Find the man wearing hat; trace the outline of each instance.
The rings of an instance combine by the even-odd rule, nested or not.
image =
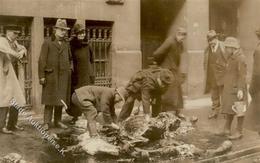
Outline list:
[[[184,117],[180,114],[181,109],[183,109],[183,101],[181,84],[184,82],[184,74],[180,72],[181,54],[182,56],[183,50],[183,42],[186,37],[187,34],[185,29],[180,27],[177,31],[175,35],[170,35],[162,44],[153,54],[154,59],[157,63],[157,64],[163,68],[167,68],[168,69],[172,72],[174,76],[177,76],[178,80],[177,80],[173,83],[171,85],[165,94],[162,98],[162,109],[165,111],[169,110],[173,110],[176,111],[176,115],[180,117]]]
[[[121,122],[131,115],[131,113],[133,109],[134,103],[136,99],[140,101],[142,101],[143,109],[146,119],[149,120],[150,116],[156,117],[161,111],[161,95],[165,93],[167,90],[169,86],[173,81],[173,76],[171,72],[167,69],[165,69],[155,66],[156,67],[151,67],[147,69],[142,70],[133,75],[128,84],[126,87],[126,97],[125,102],[118,118],[118,122]],[[152,115],[150,115],[150,107],[152,104]]]
[[[18,64],[19,60],[23,58],[26,55],[27,51],[25,47],[17,43],[17,39],[20,33],[19,28],[15,26],[10,26],[6,31],[6,37],[0,37],[0,54],[1,52],[0,59],[0,90],[2,91],[0,95],[0,129],[3,133],[7,134],[11,134],[16,130],[23,130],[23,128],[17,125],[18,117],[18,110],[13,106],[11,106],[10,102],[12,99],[22,108],[25,104],[25,98],[17,77],[18,69]],[[7,126],[5,126],[8,110],[9,112],[9,116]]]
[[[205,93],[211,92],[212,108],[212,113],[208,116],[209,119],[213,118],[217,118],[218,115],[220,111],[221,105],[221,94],[223,87],[223,70],[218,70],[218,72],[216,72],[216,68],[215,66],[217,58],[223,56],[225,52],[225,48],[223,42],[222,42],[218,40],[216,32],[213,30],[209,30],[207,36],[208,45],[205,50],[204,57],[204,69],[206,73],[206,84]]]
[[[223,132],[220,133],[221,136],[229,136],[229,137],[229,139],[234,140],[242,138],[243,134],[242,133],[243,126],[244,116],[237,116],[237,125],[235,133],[230,137],[231,131],[231,126],[234,116],[237,114],[235,110],[235,103],[244,103],[244,106],[246,106],[247,100],[247,94],[246,77],[247,69],[246,65],[245,56],[242,52],[239,43],[237,39],[233,37],[227,37],[224,42],[226,55],[223,56],[223,58],[218,58],[216,62],[217,69],[220,68],[224,68],[223,85],[224,86],[222,94],[222,112],[225,116],[225,123]],[[224,60],[224,65],[223,63]]]
[[[71,80],[71,74],[72,66],[70,46],[68,42],[64,39],[69,29],[65,19],[58,19],[54,28],[54,32],[51,38],[46,39],[42,45],[41,50],[39,61],[39,68],[38,66],[40,83],[43,87],[42,94],[42,102],[45,106],[44,113],[44,128],[49,129],[52,119],[53,109],[54,111],[54,123],[56,127],[63,128],[67,127],[61,122],[63,101],[68,105],[70,100]]]
[[[98,114],[98,113],[102,113],[105,125],[109,125],[115,129],[119,129],[119,127],[114,123],[116,119],[115,109],[115,105],[121,101],[124,101],[125,97],[125,92],[124,88],[112,88],[96,86],[84,86],[75,90],[75,91],[72,95],[72,101],[73,105],[82,111],[86,118],[88,122],[87,127],[89,131],[91,137],[94,137],[98,135],[97,129],[96,126],[96,118]]]

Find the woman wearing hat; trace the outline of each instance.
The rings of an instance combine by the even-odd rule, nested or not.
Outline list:
[[[224,131],[219,134],[225,136],[229,136],[229,139],[234,140],[242,138],[243,135],[242,132],[244,117],[245,116],[241,115],[236,111],[237,107],[246,107],[247,98],[246,75],[247,69],[244,55],[241,50],[239,43],[237,39],[232,37],[227,37],[224,42],[225,48],[225,55],[221,58],[216,61],[216,69],[223,69],[223,66],[225,71],[223,81],[224,79],[224,86],[222,94],[222,113],[225,114],[226,121],[224,127]],[[231,126],[234,116],[237,116],[237,125],[236,130],[234,135],[230,136],[231,132]],[[241,105],[235,105],[239,103]]]
[[[90,47],[88,43],[85,39],[86,34],[85,33],[85,29],[83,25],[81,24],[75,24],[72,31],[73,35],[73,37],[70,43],[71,47],[72,56],[74,68],[74,70],[72,74],[72,92],[76,89],[85,86],[94,84],[94,77],[93,64],[94,60],[93,54]],[[70,115],[74,117],[71,122],[73,125],[78,118],[77,117],[81,115],[81,111],[77,110],[76,107],[72,107],[66,111]]]

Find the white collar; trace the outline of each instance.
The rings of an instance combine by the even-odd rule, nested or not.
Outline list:
[[[217,41],[216,44],[212,50],[212,52],[216,52],[219,46],[219,41]]]

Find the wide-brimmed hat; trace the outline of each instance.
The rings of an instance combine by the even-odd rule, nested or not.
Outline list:
[[[56,21],[55,28],[59,28],[67,30],[71,29],[67,26],[67,23],[65,19],[59,19]]]
[[[215,30],[209,30],[207,34],[207,40],[209,41],[215,39],[213,38],[217,38],[217,34]]]
[[[83,24],[77,24],[79,23],[75,24],[72,30],[73,34],[77,34],[81,32],[85,31],[85,28]]]
[[[227,37],[224,42],[225,47],[229,47],[236,48],[236,49],[240,48],[240,44],[238,40],[239,39],[237,39],[233,37]]]

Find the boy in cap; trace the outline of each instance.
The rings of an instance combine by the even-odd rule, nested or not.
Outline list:
[[[208,117],[209,119],[213,118],[217,118],[218,115],[220,111],[221,105],[221,93],[223,89],[223,70],[217,72],[215,67],[216,61],[219,57],[223,56],[225,51],[225,47],[222,41],[219,41],[217,37],[217,33],[213,30],[209,30],[207,36],[208,45],[207,47],[204,54],[204,69],[206,73],[206,84],[205,93],[211,92],[212,108],[212,112]]]
[[[224,86],[222,96],[222,113],[225,114],[225,120],[224,131],[220,135],[227,136],[231,134],[231,126],[233,119],[236,114],[234,110],[234,104],[240,101],[246,104],[247,100],[246,74],[247,70],[246,66],[245,57],[240,48],[240,45],[237,39],[233,37],[227,37],[224,42],[225,48],[225,54],[222,59],[224,63],[219,58],[216,62],[217,68],[225,69],[223,80]],[[239,139],[243,137],[242,130],[243,126],[244,116],[237,116],[237,125],[235,134],[229,137],[229,139],[234,140]]]
[[[146,119],[149,120],[150,116],[150,105],[152,105],[152,115],[153,117],[158,115],[161,111],[161,95],[167,90],[169,85],[173,82],[173,77],[172,73],[168,69],[164,69],[156,66],[146,69],[142,70],[133,75],[128,84],[126,87],[126,92],[127,90],[125,102],[118,118],[118,122],[121,122],[131,115],[131,114],[135,100],[137,99],[140,101],[142,101],[143,109]]]
[[[183,48],[183,44],[184,40],[186,37],[187,33],[185,29],[181,27],[179,27],[174,35],[170,35],[162,44],[153,54],[154,59],[157,63],[157,64],[163,68],[166,68],[170,70],[174,76],[178,77],[177,78],[176,82],[171,84],[169,88],[165,94],[162,98],[162,109],[165,111],[173,110],[175,111],[177,116],[178,116],[182,118],[184,117],[180,113],[183,108],[183,101],[181,84],[184,82],[185,74],[180,72],[181,54],[182,56],[184,50]]]
[[[105,87],[95,86],[84,86],[75,90],[75,91],[72,95],[72,102],[75,106],[76,108],[81,110],[85,116],[88,122],[87,127],[89,131],[91,137],[94,137],[98,135],[97,129],[96,126],[96,117],[100,111],[103,115],[104,122],[108,125],[112,126],[112,127],[117,129],[119,128],[114,122],[116,118],[115,109],[115,105],[121,101],[124,101],[125,97],[124,98],[125,94],[124,88],[116,88],[118,89]]]
[[[70,46],[68,42],[65,39],[68,29],[67,24],[65,19],[58,19],[54,28],[54,34],[49,38],[44,41],[42,45],[41,50],[39,61],[39,68],[38,66],[40,83],[43,87],[42,94],[42,102],[45,106],[44,113],[44,127],[47,131],[51,124],[53,111],[54,113],[54,123],[56,127],[62,128],[66,128],[68,127],[61,122],[62,114],[62,106],[64,101],[68,106],[70,97],[71,75],[72,66]]]

